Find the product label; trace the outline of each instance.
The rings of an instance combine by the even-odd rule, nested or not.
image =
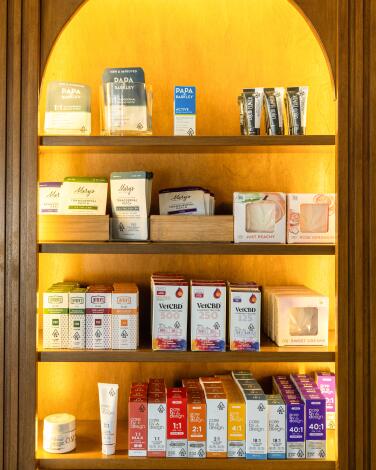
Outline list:
[[[69,313],[69,349],[85,349],[85,339],[86,335],[85,330],[86,332],[85,325],[85,315],[79,314],[73,314]]]
[[[192,86],[175,86],[174,97],[174,135],[187,135],[192,136],[196,134],[196,87]]]
[[[111,349],[111,315],[105,314],[97,314],[94,313],[86,315],[86,348],[91,349]]]
[[[233,350],[259,351],[260,347],[260,323],[261,301],[261,293],[249,291],[230,291],[230,349]]]
[[[69,338],[68,329],[68,314],[55,314],[49,313],[47,314],[43,314],[43,348],[47,349],[51,348],[56,349],[63,349],[68,348],[68,336]]]
[[[226,287],[219,285],[192,285],[191,290],[191,347],[192,351],[225,351],[226,345]]]
[[[138,314],[113,314],[111,315],[112,319],[112,349],[137,349],[138,341]]]

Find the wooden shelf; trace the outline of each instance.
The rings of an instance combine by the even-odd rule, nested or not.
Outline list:
[[[46,253],[115,254],[206,254],[255,255],[335,255],[335,245],[319,245],[279,244],[237,244],[225,242],[102,242],[98,243],[94,242],[52,242],[39,244],[39,253]]]
[[[260,146],[283,146],[322,145],[335,145],[335,135],[318,135],[290,136],[286,135],[284,136],[195,136],[191,137],[179,136],[40,136],[40,146],[55,146],[116,147],[174,147],[178,146],[197,147],[237,147]]]
[[[265,337],[262,338],[261,348],[261,352],[236,352],[232,351],[220,352],[196,352],[188,351],[184,352],[172,351],[154,351],[149,347],[143,347],[137,350],[128,351],[110,350],[43,350],[41,347],[38,352],[38,358],[39,362],[148,362],[169,363],[174,362],[181,363],[204,362],[208,363],[239,362],[302,362],[335,362],[334,332],[330,332],[329,337],[329,347],[279,347],[269,339]]]
[[[120,469],[149,470],[154,469],[158,470],[195,469],[218,470],[218,468],[231,470],[235,469],[290,470],[333,470],[337,467],[334,459],[335,439],[335,431],[328,431],[327,451],[329,460],[322,461],[292,460],[266,460],[260,461],[240,459],[192,459],[136,458],[128,457],[126,448],[127,440],[127,427],[125,422],[118,422],[117,441],[117,450],[114,456],[102,456],[101,450],[100,424],[96,421],[78,421],[77,426],[77,450],[67,454],[49,454],[42,449],[42,422],[39,423],[39,443],[36,455],[40,469],[84,469],[88,470],[105,469],[115,470]]]

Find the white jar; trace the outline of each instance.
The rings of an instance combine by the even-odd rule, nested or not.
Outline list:
[[[47,416],[44,420],[43,439],[43,447],[46,452],[53,453],[65,453],[74,450],[76,446],[76,421],[75,416],[64,413],[60,413]]]

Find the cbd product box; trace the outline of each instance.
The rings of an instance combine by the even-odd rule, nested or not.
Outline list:
[[[51,348],[56,349],[64,349],[69,347],[69,323],[68,319],[69,305],[69,296],[70,286],[57,286],[49,288],[43,295],[43,348],[47,349]]]
[[[196,86],[175,86],[174,93],[174,136],[191,136],[196,135]]]
[[[286,407],[286,455],[287,459],[304,459],[306,454],[305,453],[305,406],[296,387],[288,376],[273,376],[273,390],[281,395]]]
[[[261,388],[257,389],[257,388],[251,390],[244,388],[239,384],[246,402],[246,459],[253,459],[262,460],[267,458],[267,399]]]
[[[64,215],[106,215],[107,196],[108,183],[106,178],[78,177],[66,177],[62,185],[60,207],[60,213]]]
[[[187,392],[187,434],[188,454],[188,458],[206,458],[206,402],[203,390],[198,381],[194,387],[192,383],[186,384]]]
[[[112,313],[111,317],[112,323],[112,349],[125,349],[123,350],[137,349],[139,341],[139,294],[137,285],[132,283],[115,283],[113,287],[114,289],[112,293]]]
[[[128,402],[128,455],[132,457],[146,457],[148,444],[147,436],[148,432],[148,411],[147,392],[147,388],[139,388],[144,391],[141,393],[135,393],[132,385]]]
[[[259,193],[245,193],[235,192],[233,198],[234,228],[234,243],[248,242],[257,243],[286,243],[286,195],[283,193],[269,193],[265,192]]]
[[[315,244],[326,243],[335,243],[335,232],[336,194],[287,194],[287,201],[288,214],[287,223],[287,243],[311,243]]]
[[[227,437],[228,446],[227,449],[227,454],[229,458],[244,458],[246,453],[245,443],[246,435],[246,408],[245,401],[243,396],[231,375],[220,376],[228,401],[228,405],[227,428],[228,428]]]
[[[258,287],[253,283],[247,283],[241,284],[229,283],[229,334],[230,350],[235,351],[260,351],[260,334],[261,312],[261,293]]]
[[[50,135],[91,135],[91,89],[86,85],[77,83],[63,82],[50,82],[47,86],[46,109],[44,123],[44,133]]]
[[[206,417],[207,439],[207,458],[227,458],[227,397],[223,385],[218,393],[206,388],[205,382],[203,385],[206,401]]]
[[[296,386],[305,405],[305,428],[306,450],[306,459],[326,459],[326,402],[325,398],[321,393],[313,379],[309,377],[309,380],[302,380],[297,376],[291,375],[292,380]]]
[[[223,281],[197,281],[191,280],[191,303],[191,351],[226,351],[226,283]]]
[[[281,395],[267,395],[268,403],[268,440],[267,459],[286,459],[286,407]]]
[[[163,383],[150,380],[149,382],[148,397],[148,435],[147,440],[148,444],[147,449],[147,457],[166,457],[166,439],[167,417],[167,413],[166,390],[164,382]]]
[[[187,186],[187,187],[170,188],[164,189],[159,191],[159,207],[160,215],[210,215],[210,193],[206,190],[200,187]]]
[[[112,210],[111,231],[113,239],[136,240],[148,240],[148,218],[150,211],[152,182],[153,176],[153,172],[137,171],[132,172],[117,172],[111,173],[110,183],[111,187],[111,206]]]
[[[55,214],[59,213],[60,199],[62,182],[40,182],[38,187],[39,199],[38,214]]]
[[[187,347],[188,298],[188,283],[181,275],[172,275],[154,274],[151,279],[152,301],[152,344],[153,350],[176,350],[185,351]]]
[[[167,388],[167,457],[178,458],[183,458],[187,457],[187,393],[186,389],[182,387],[183,388]]]
[[[330,372],[315,372],[315,380],[317,385],[320,390],[321,394],[325,397],[326,401],[326,429],[335,429],[336,425],[336,381],[335,374]]]
[[[86,293],[86,349],[111,349],[111,326],[112,320],[111,316],[112,308],[112,286],[90,286]]]
[[[74,288],[69,293],[69,340],[69,349],[85,349],[86,326],[86,288]]]

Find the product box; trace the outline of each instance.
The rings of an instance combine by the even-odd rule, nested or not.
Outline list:
[[[106,215],[107,195],[108,183],[106,178],[78,177],[67,177],[62,184],[60,206],[60,213],[64,215]]]
[[[147,457],[166,457],[166,439],[167,417],[167,401],[165,383],[158,383],[150,381],[149,383],[148,396],[148,435]],[[161,390],[163,391],[154,391],[157,389]]]
[[[267,458],[267,399],[262,390],[242,390],[246,401],[246,459],[253,459],[262,460]]]
[[[231,375],[222,375],[224,376],[219,376],[223,385],[228,401],[228,405],[227,428],[228,428],[227,439],[228,444],[227,451],[228,458],[244,458],[246,453],[246,407],[245,400],[240,390]]]
[[[321,394],[325,397],[326,401],[326,429],[335,429],[336,425],[336,378],[334,373],[328,372],[315,372],[315,380],[317,385],[320,390]]]
[[[213,392],[207,389],[204,382],[204,390],[206,401],[207,446],[207,458],[227,458],[227,397],[223,385],[220,392]]]
[[[47,86],[46,107],[44,123],[44,133],[48,135],[91,135],[91,91],[89,86],[83,84],[64,82],[50,82]]]
[[[183,388],[167,388],[167,457],[178,458],[183,458],[187,457],[187,393],[186,389],[182,387]]]
[[[298,390],[305,405],[305,429],[306,451],[306,459],[326,459],[326,400],[319,390],[312,378],[308,377],[309,380],[300,380],[298,376],[291,375],[291,378]]]
[[[62,182],[40,182],[38,186],[39,199],[38,212],[40,214],[55,214],[59,213],[61,190]]]
[[[174,136],[191,136],[196,135],[196,86],[175,86],[174,93]]]
[[[211,351],[218,352],[226,350],[226,285],[225,281],[197,281],[191,280],[191,303],[191,351]]]
[[[335,243],[336,229],[336,194],[287,194],[287,201],[288,214],[287,223],[287,243],[305,243],[310,244],[331,243]]]
[[[56,349],[64,349],[69,347],[69,293],[70,287],[66,286],[56,287],[49,288],[43,295],[43,348],[47,349],[51,348]]]
[[[234,242],[237,243],[249,242],[254,243],[286,243],[286,195],[283,193],[278,193],[274,192],[246,193],[235,192],[233,196],[234,232]]]
[[[152,296],[152,344],[153,350],[176,350],[185,351],[187,348],[187,332],[188,310],[188,283],[182,276],[176,275],[163,275],[157,274],[152,276],[151,284]]]
[[[235,351],[260,351],[260,346],[261,300],[261,293],[257,285],[253,283],[242,283],[244,284],[229,283],[228,295],[229,297],[229,336],[230,350]]]
[[[86,349],[111,349],[112,343],[111,332],[112,314],[112,286],[90,286],[86,293]]]
[[[187,389],[187,434],[188,454],[188,458],[206,458],[206,402],[204,393],[198,381],[194,387],[192,383],[185,385]]]
[[[275,392],[280,394],[286,406],[286,455],[287,459],[304,459],[306,455],[305,442],[305,405],[298,391],[291,380],[288,376],[273,376],[273,388]]]
[[[273,338],[278,346],[294,345],[313,346],[328,346],[329,298],[322,295],[308,290],[307,291],[293,294],[281,293],[273,294],[272,305],[273,311],[272,315],[273,319]]]
[[[131,388],[131,390],[128,402],[128,455],[131,457],[147,457],[148,440],[147,438],[148,430],[148,414],[147,389],[144,389],[144,393],[138,396],[133,393]]]
[[[279,395],[267,395],[268,403],[268,440],[267,459],[286,459],[286,406],[281,396]]]
[[[112,293],[112,314],[111,318],[112,322],[112,349],[125,349],[123,350],[137,349],[139,341],[139,294],[137,285],[133,283],[114,283],[114,290]]]
[[[159,190],[159,207],[160,215],[210,215],[210,192],[200,187],[188,186],[186,187],[170,188]]]
[[[85,349],[86,326],[86,288],[74,288],[69,293],[69,340],[69,349]]]
[[[112,213],[111,226],[113,239],[138,240],[148,240],[148,218],[150,211],[152,182],[153,176],[153,172],[137,171],[132,172],[115,172],[111,173],[110,183],[111,187],[111,203]]]

